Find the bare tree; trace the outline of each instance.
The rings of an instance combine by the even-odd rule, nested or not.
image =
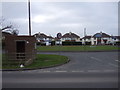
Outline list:
[[[15,25],[11,24],[13,23],[5,24],[4,25],[5,19],[4,18],[0,18],[0,32],[10,32],[11,34],[18,35],[19,31],[19,29],[18,31],[15,27]]]

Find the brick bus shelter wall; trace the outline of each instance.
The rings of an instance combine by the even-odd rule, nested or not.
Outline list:
[[[19,60],[17,61],[21,60],[16,58],[17,50],[16,46],[17,48],[16,44],[17,46],[16,42],[19,41],[25,41],[25,48],[24,46],[25,50],[25,53],[24,51],[25,55],[25,63],[23,63],[27,65],[33,63],[31,62],[35,59],[36,49],[35,51],[35,46],[36,40],[34,36],[16,36],[12,35],[14,36],[9,35],[11,36],[6,36],[5,39],[5,50],[6,54],[9,58],[7,59],[11,60],[15,61],[13,60]],[[20,48],[23,49],[23,47]]]

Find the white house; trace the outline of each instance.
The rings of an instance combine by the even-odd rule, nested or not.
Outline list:
[[[43,44],[47,46],[52,44],[50,43],[55,39],[51,36],[48,36],[43,33],[39,33],[41,32],[34,34],[34,35],[36,38],[37,42],[41,42],[39,43]]]
[[[59,38],[55,37],[55,45],[62,45],[62,39],[57,39]]]
[[[111,43],[114,45],[118,43],[116,42],[120,42],[120,36],[111,36]]]
[[[36,38],[37,42],[40,42],[42,44],[47,45],[45,46],[51,45],[51,42],[54,41],[55,45],[61,45],[65,42],[70,42],[81,43],[81,41],[84,46],[84,44],[87,45],[109,45],[113,44],[114,45],[118,43],[119,41],[120,43],[120,36],[111,36],[108,34],[101,32],[97,33],[92,36],[92,35],[87,36],[87,35],[81,39],[79,38],[81,37],[76,34],[71,32],[67,33],[66,33],[63,35],[62,35],[61,39],[56,38],[58,37],[53,38],[52,36],[48,36],[43,33],[39,33],[41,32],[34,34],[34,35]]]
[[[92,40],[93,43],[91,44],[96,45],[106,45],[111,44],[111,36],[105,33],[101,32],[99,33],[97,33],[93,35],[93,42]]]
[[[91,45],[93,40],[92,36],[86,36],[82,38],[82,43],[83,45],[87,44]]]
[[[107,45],[111,44],[113,40],[112,40],[111,36],[105,33],[101,32],[99,33],[97,33],[92,36],[86,36],[82,38],[82,44],[85,44],[85,41],[87,45]]]
[[[55,44],[58,45],[60,44],[61,46],[63,43],[64,42],[80,42],[80,36],[79,36],[74,33],[70,32],[68,33],[64,33],[66,34],[62,35],[61,39],[57,39],[59,38],[55,37]]]
[[[61,39],[62,43],[64,41],[71,41],[80,42],[80,36],[77,35],[77,34],[70,32],[65,34],[64,34]]]

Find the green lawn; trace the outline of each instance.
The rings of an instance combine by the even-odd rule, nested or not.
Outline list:
[[[103,51],[106,50],[104,51],[108,50],[106,51],[114,50],[118,50],[118,47],[114,46],[38,46],[37,49],[39,51]],[[120,49],[120,48],[119,47],[119,49]]]
[[[68,61],[68,57],[60,55],[53,55],[39,54],[41,55],[37,55],[37,59],[33,62],[34,63],[26,67],[28,68],[32,68],[35,67],[33,68],[40,67],[52,66],[55,65],[62,64]]]
[[[37,54],[36,56],[36,60],[34,60],[32,64],[24,67],[25,68],[40,68],[44,67],[57,65],[65,63],[69,60],[68,59],[66,56],[56,55],[41,54]],[[20,66],[19,62],[17,63],[10,62],[7,60],[3,59],[2,62],[3,60],[3,67],[1,68],[6,69],[12,69],[21,68],[18,66]]]

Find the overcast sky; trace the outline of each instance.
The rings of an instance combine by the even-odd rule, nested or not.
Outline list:
[[[64,34],[71,31],[71,32],[75,33],[81,37],[85,34],[83,32],[85,27],[88,35],[92,35],[96,33],[101,31],[107,33],[111,35],[117,35],[118,33],[118,3],[116,2],[31,2],[31,10],[32,28],[32,34],[38,33],[39,32],[44,33],[48,35],[52,35],[54,38],[58,32],[62,32],[60,33]],[[2,3],[2,16],[7,20],[4,22],[11,23],[17,27],[20,35],[28,35],[28,9],[27,2],[6,2]]]

